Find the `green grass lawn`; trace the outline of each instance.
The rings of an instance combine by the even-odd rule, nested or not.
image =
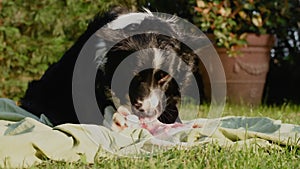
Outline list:
[[[83,158],[81,161],[74,163],[58,162],[48,161],[36,166],[31,167],[34,168],[128,168],[132,169],[157,168],[204,168],[208,169],[239,168],[268,168],[282,168],[291,169],[300,167],[300,151],[299,147],[290,146],[288,147],[284,147],[280,150],[276,149],[269,149],[253,147],[252,148],[246,147],[240,149],[230,148],[221,148],[216,145],[209,144],[209,145],[194,147],[187,150],[178,149],[175,148],[163,153],[145,157],[137,158],[124,158],[116,157],[99,159],[95,164],[87,164]],[[262,106],[254,107],[246,106],[226,105],[222,114],[222,116],[227,116],[232,115],[236,116],[263,117],[268,117],[279,120],[286,123],[300,124],[300,106],[289,104],[278,107],[274,106]],[[198,114],[199,117],[206,117],[209,109],[209,105],[202,105]],[[188,113],[190,109],[194,109],[193,105],[188,105],[182,109],[184,113]],[[186,115],[187,119],[190,117]]]
[[[243,116],[256,117],[254,116],[261,117],[269,117],[278,120],[282,120],[283,123],[287,123],[300,124],[300,107],[299,105],[285,104],[286,105],[278,106],[264,106],[252,107],[244,106],[230,105],[226,105],[223,113],[222,116],[234,115],[235,116]]]

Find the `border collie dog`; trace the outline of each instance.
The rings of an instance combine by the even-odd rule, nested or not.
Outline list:
[[[168,124],[180,121],[178,112],[179,110],[178,106],[182,96],[181,92],[183,84],[189,83],[190,76],[194,75],[198,75],[198,70],[199,60],[196,54],[186,45],[176,38],[178,37],[187,39],[191,41],[196,39],[192,35],[190,36],[183,33],[176,26],[176,22],[174,18],[168,18],[164,20],[160,20],[155,17],[148,11],[144,12],[149,16],[143,19],[140,23],[129,24],[125,29],[132,30],[143,27],[150,27],[154,31],[145,32],[127,36],[108,27],[104,28],[104,26],[129,13],[126,9],[119,7],[115,7],[105,14],[97,15],[90,23],[87,29],[77,41],[62,57],[58,62],[50,66],[43,76],[38,80],[30,82],[25,95],[21,100],[21,107],[38,116],[42,114],[46,115],[54,125],[66,123],[80,123],[76,115],[72,95],[72,79],[75,66],[78,57],[84,45],[94,33],[100,33],[105,42],[118,41],[108,52],[101,53],[101,57],[94,59],[98,63],[97,74],[95,80],[95,94],[99,110],[105,118],[105,108],[112,107],[116,113],[119,107],[115,103],[114,98],[119,99],[120,105],[129,105],[128,111],[141,119],[146,118],[154,118],[163,123]],[[126,88],[129,92],[115,91],[112,90],[112,78],[118,67],[125,59],[131,55],[136,59],[127,66],[133,69],[132,74],[129,86],[124,86],[120,83],[118,88]],[[154,21],[158,21],[165,25],[163,28],[155,27]],[[159,33],[159,29],[165,31],[174,36],[169,36]],[[184,65],[188,65],[188,70],[183,71]],[[145,63],[152,65],[142,69]],[[179,82],[176,78],[176,74],[181,77]],[[102,27],[105,33],[98,32]],[[201,83],[198,77],[197,83]]]

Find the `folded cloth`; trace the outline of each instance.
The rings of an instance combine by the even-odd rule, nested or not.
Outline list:
[[[52,126],[52,124],[47,117],[43,114],[39,117],[38,117],[31,113],[23,109],[16,105],[14,101],[9,99],[4,98],[0,98],[0,120],[17,121],[19,121],[25,118],[25,117],[29,117],[39,121],[47,125]]]
[[[280,148],[279,145],[289,145],[300,146],[300,125],[285,124],[280,121],[264,117],[226,117],[211,119],[207,119],[201,118],[185,122],[186,126],[197,124],[202,128],[182,127],[176,127],[163,134],[154,136],[148,131],[142,128],[128,128],[120,132],[112,131],[102,126],[86,124],[65,124],[53,127],[46,117],[39,118],[15,105],[14,102],[8,99],[0,99],[0,167],[28,167],[46,160],[61,160],[71,162],[77,161],[84,157],[88,163],[92,163],[103,157],[112,156],[126,156],[149,155],[153,153],[158,153],[176,146],[187,148],[193,146],[199,146],[210,143],[218,144],[221,146],[241,146],[250,145],[254,143],[260,147],[269,147]]]

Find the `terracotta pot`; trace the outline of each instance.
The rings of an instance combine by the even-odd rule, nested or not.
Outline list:
[[[216,48],[224,68],[226,78],[226,82],[227,88],[227,101],[231,103],[237,104],[258,105],[261,103],[265,83],[267,74],[269,69],[270,51],[274,43],[274,37],[271,35],[263,35],[247,34],[248,47],[241,48],[242,56],[230,57],[227,54],[225,48]],[[206,70],[201,66],[200,70],[203,77],[204,91],[206,98],[210,99],[210,93],[211,86]]]

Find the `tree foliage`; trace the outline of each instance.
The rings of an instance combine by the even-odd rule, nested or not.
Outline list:
[[[23,95],[27,87],[29,81],[40,78],[49,65],[57,61],[63,54],[84,31],[86,28],[90,19],[97,13],[105,12],[111,6],[118,4],[131,8],[135,5],[133,0],[57,0],[0,0],[0,97],[6,97],[17,100]]]

